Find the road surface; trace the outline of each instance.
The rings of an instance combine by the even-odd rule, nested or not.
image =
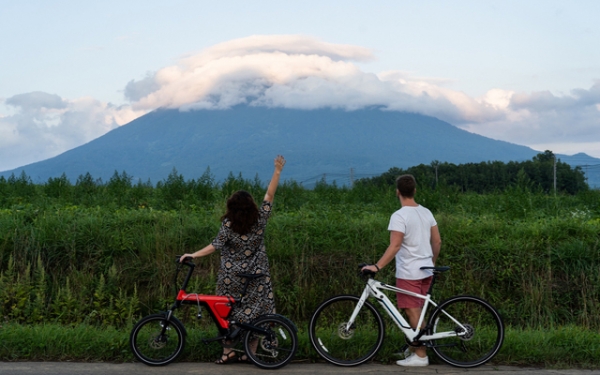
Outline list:
[[[422,368],[405,368],[395,365],[367,364],[355,367],[345,368],[323,363],[311,363],[293,362],[278,370],[263,370],[251,364],[238,364],[218,365],[211,363],[202,363],[180,362],[161,367],[150,367],[140,363],[93,363],[71,362],[0,362],[0,375],[151,375],[155,374],[166,375],[237,375],[256,374],[291,375],[332,375],[355,374],[419,374],[514,375],[520,374],[531,375],[600,375],[600,370],[564,369],[543,369],[526,367],[498,366],[486,365],[476,368],[467,370],[444,365],[433,365]]]

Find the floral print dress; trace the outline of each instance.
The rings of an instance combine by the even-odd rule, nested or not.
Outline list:
[[[228,219],[224,219],[218,234],[212,243],[215,248],[221,252],[221,264],[218,272],[216,294],[240,297],[245,280],[236,275],[241,274],[264,274],[267,276],[255,279],[249,284],[244,302],[241,306],[234,309],[231,317],[241,322],[249,323],[261,315],[275,313],[275,306],[268,259],[264,243],[264,237],[266,225],[271,213],[272,204],[264,200],[259,209],[259,219],[249,233],[241,235],[231,230],[231,223]]]

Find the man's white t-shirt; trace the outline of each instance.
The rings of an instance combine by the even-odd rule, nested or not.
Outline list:
[[[433,253],[430,241],[431,239],[431,227],[438,225],[432,213],[427,208],[420,206],[406,206],[393,213],[390,219],[388,230],[402,232],[404,236],[401,247],[395,257],[396,261],[396,278],[411,280],[418,280],[426,278],[432,275],[432,270],[419,270],[423,266],[433,266]]]

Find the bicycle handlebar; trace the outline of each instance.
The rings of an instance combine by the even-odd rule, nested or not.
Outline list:
[[[196,264],[191,261],[193,258],[189,257],[184,258],[182,262],[180,261],[181,257],[181,255],[177,255],[175,256],[176,260],[176,263],[183,265],[194,268]]]
[[[439,274],[447,271],[451,269],[451,267],[447,266],[442,266],[438,267],[434,266],[424,266],[419,268],[422,270],[431,270],[435,274]],[[372,271],[368,270],[362,271],[362,268],[373,264],[362,263],[358,265],[359,272],[364,276],[369,275],[376,275],[377,272]]]
[[[360,275],[363,276],[371,278],[373,278],[376,274],[377,273],[369,270],[364,270],[363,272],[362,268],[371,264],[362,263],[358,265]]]

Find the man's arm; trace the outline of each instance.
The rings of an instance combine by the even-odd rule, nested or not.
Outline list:
[[[437,259],[441,248],[441,238],[437,224],[436,226],[431,227],[431,236],[430,241],[432,249],[433,255],[433,259],[432,259],[434,266],[435,264]]]
[[[396,231],[390,231],[390,243],[388,247],[378,262],[374,265],[366,266],[361,270],[367,269],[371,271],[376,272],[383,268],[392,261],[397,253],[400,249],[404,237],[404,233]]]

